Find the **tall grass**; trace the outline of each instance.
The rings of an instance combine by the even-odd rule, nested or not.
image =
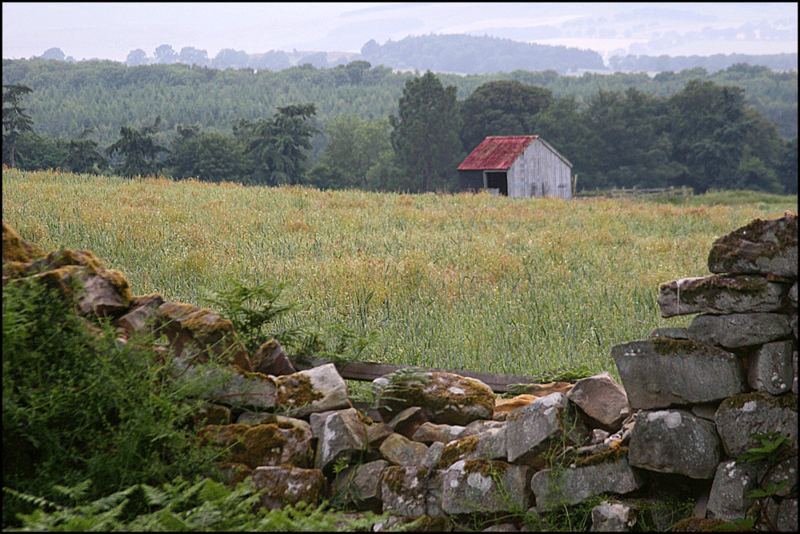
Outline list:
[[[322,191],[296,187],[269,188],[158,179],[133,180],[62,173],[3,171],[3,220],[15,227],[23,237],[47,249],[61,246],[92,249],[111,267],[126,272],[135,293],[159,292],[169,299],[202,304],[231,277],[248,285],[269,280],[288,284],[287,298],[305,304],[292,321],[341,322],[358,333],[377,332],[369,357],[376,361],[504,373],[531,374],[579,366],[615,372],[609,352],[612,345],[645,336],[653,327],[685,325],[686,318],[661,320],[656,303],[657,285],[673,278],[706,274],[706,256],[714,239],[757,217],[778,217],[787,209],[797,210],[797,197],[771,197],[741,204],[734,197],[715,197],[712,206],[695,197],[686,205],[615,199],[511,199],[486,195],[412,195]]]

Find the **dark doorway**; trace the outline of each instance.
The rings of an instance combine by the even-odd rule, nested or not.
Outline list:
[[[508,195],[508,191],[507,172],[486,172],[486,178],[487,188],[499,189],[500,194],[506,196]]]

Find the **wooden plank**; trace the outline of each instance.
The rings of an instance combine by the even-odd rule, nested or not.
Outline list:
[[[415,366],[386,364],[367,362],[334,362],[338,372],[343,378],[361,381],[371,381],[381,376],[403,369],[411,368]],[[500,393],[507,392],[512,384],[523,384],[536,383],[536,378],[517,375],[501,375],[459,370],[452,370],[437,368],[423,368],[424,371],[436,371],[452,373],[480,380],[496,392]],[[296,358],[291,361],[299,371],[333,362],[317,358]]]

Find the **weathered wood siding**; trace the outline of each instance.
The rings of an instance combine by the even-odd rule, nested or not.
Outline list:
[[[567,199],[572,198],[571,177],[571,168],[552,150],[539,139],[530,144],[519,158],[518,157],[508,171],[508,193],[510,197],[558,197]]]

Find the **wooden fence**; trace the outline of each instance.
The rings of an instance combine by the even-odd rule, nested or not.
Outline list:
[[[654,188],[620,188],[604,189],[586,190],[578,192],[575,196],[579,198],[605,197],[608,198],[631,198],[653,196],[679,197],[683,198],[688,197],[693,195],[692,187],[682,186],[680,187]]]

